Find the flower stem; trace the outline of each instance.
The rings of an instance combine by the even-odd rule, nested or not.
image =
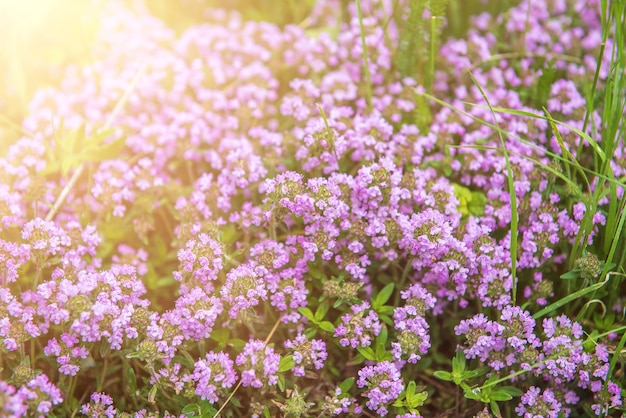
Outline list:
[[[228,404],[234,395],[240,387],[242,383],[241,378],[224,403],[217,412],[214,416],[214,418],[217,418],[224,409]],[[264,342],[264,348],[266,347],[270,340],[273,335],[277,329],[280,323],[280,316],[275,323],[272,329],[266,338]]]
[[[368,106],[371,110],[372,104],[372,97],[371,78],[369,69],[369,65],[368,52],[365,37],[361,4],[361,0],[356,0],[360,30],[361,41],[362,45],[364,62],[364,68],[366,79],[367,97],[366,97]]]

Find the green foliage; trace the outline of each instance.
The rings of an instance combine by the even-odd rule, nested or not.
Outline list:
[[[474,216],[483,216],[487,201],[487,199],[484,193],[479,191],[473,191],[457,183],[453,183],[454,191],[455,195],[459,201],[458,211],[462,214],[463,217]]]
[[[328,303],[324,302],[319,305],[317,310],[314,314],[309,308],[305,307],[298,308],[298,311],[305,317],[311,321],[311,323],[317,326],[316,328],[308,328],[307,333],[306,331],[307,336],[312,337],[317,333],[317,329],[318,328],[326,332],[330,333],[334,333],[335,327],[331,321],[324,320],[325,316],[328,311],[329,307]]]
[[[210,418],[214,417],[217,411],[208,401],[204,400],[196,403],[189,404],[182,409],[181,408],[181,413],[189,418],[193,417],[204,418]]]
[[[427,91],[431,91],[434,80],[436,58],[444,25],[449,0],[410,0],[405,10],[400,10],[398,20],[400,31],[399,45],[395,55],[395,63],[401,75],[405,77],[412,77],[427,88]],[[430,18],[424,18],[425,11],[429,12]]]
[[[296,364],[293,358],[293,355],[288,355],[281,358],[278,371],[279,373],[283,373],[292,369],[295,364]]]
[[[478,387],[469,385],[469,381],[482,376],[490,370],[489,366],[467,371],[467,366],[465,357],[461,351],[457,351],[456,355],[452,360],[452,372],[442,371],[434,371],[435,377],[445,381],[450,381],[463,389],[465,398],[485,403],[490,405],[491,410],[496,416],[500,416],[500,408],[497,402],[504,402],[509,401],[515,397],[521,396],[523,392],[517,388],[512,386],[497,386],[502,382],[508,380],[508,378],[501,379],[495,374],[491,375],[482,386]]]
[[[65,176],[73,169],[86,162],[98,162],[116,158],[125,146],[125,137],[120,137],[113,140],[110,140],[114,133],[114,129],[106,129],[96,132],[90,136],[86,136],[86,128],[84,124],[77,129],[67,132],[64,131],[63,123],[56,132],[54,140],[54,148],[49,148],[46,150],[47,162],[46,169],[41,173],[44,175],[52,174],[60,171]]]
[[[402,392],[398,398],[393,404],[394,407],[401,408],[405,408],[408,412],[418,414],[420,413],[418,408],[424,405],[424,404],[428,398],[428,393],[425,391],[417,392],[417,386],[415,382],[411,381],[407,386],[407,388]]]
[[[356,0],[359,21],[361,41],[363,53],[364,64],[364,68],[366,80],[366,89],[367,95],[366,97],[368,105],[371,109],[372,103],[372,89],[370,72],[369,65],[368,51],[366,42],[365,38],[365,34],[363,22],[363,15],[360,0]]]
[[[410,0],[408,4],[407,10],[400,11],[399,23],[400,29],[400,35],[398,48],[395,57],[395,61],[399,71],[402,76],[419,79],[418,71],[422,62],[422,45],[424,41],[424,27],[423,14],[427,4],[427,0]]]
[[[435,74],[435,61],[438,50],[440,38],[448,3],[448,0],[430,0],[430,10],[431,14],[430,21],[430,57],[429,64],[430,68],[427,74],[426,84],[429,91],[432,90]]]
[[[518,237],[519,233],[518,228],[518,209],[516,193],[514,186],[514,178],[511,164],[504,137],[500,129],[497,131],[499,138],[502,152],[504,156],[506,165],[507,181],[510,200],[510,214],[511,218],[510,239],[511,271],[511,279],[513,283],[511,294],[511,300],[515,305],[517,296],[517,253]],[[473,83],[479,90],[482,96],[490,110],[494,120],[495,126],[499,128],[495,111],[492,107],[486,94],[471,72],[469,73]]]
[[[581,297],[597,290],[603,287],[609,280],[609,276],[607,276],[605,280],[601,282],[588,286],[568,295],[561,299],[547,306],[541,310],[532,315],[534,319],[539,319],[557,310],[575,300]]]

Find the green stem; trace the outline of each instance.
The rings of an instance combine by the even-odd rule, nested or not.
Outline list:
[[[437,38],[437,29],[436,22],[437,16],[432,16],[430,20],[431,21],[430,48],[430,54],[428,80],[428,85],[427,92],[432,93],[434,81],[435,65],[435,49]]]
[[[103,387],[103,384],[106,378],[106,376],[108,365],[108,359],[106,356],[104,359],[104,363],[102,369],[101,376],[100,374],[100,379],[98,379],[96,392],[101,392]]]
[[[369,65],[368,52],[365,37],[361,4],[361,0],[356,0],[357,9],[360,28],[360,33],[363,52],[364,62],[364,69],[366,77],[367,99],[368,108],[371,110],[372,104],[372,95],[371,78],[369,69]]]
[[[228,404],[234,395],[240,387],[242,383],[241,378],[224,403],[219,409],[214,416],[214,418],[217,418],[224,409]],[[265,339],[264,344],[265,348],[276,331],[280,323],[280,317],[275,323],[272,329]]]
[[[408,276],[410,269],[411,271],[413,258],[410,258],[405,265],[399,282],[398,291],[395,296],[394,299],[394,306],[398,306],[400,299],[399,301],[400,295],[400,291],[403,290],[404,285]]]
[[[604,333],[589,337],[596,341],[610,334],[614,333],[618,334],[623,331],[626,331],[626,326],[624,326],[608,331],[604,332]]]
[[[501,378],[488,383],[473,390],[482,391],[487,388],[494,386],[498,384],[509,380],[513,378],[529,372],[538,367],[545,364],[550,359],[546,359],[541,362],[535,364],[531,366],[531,368],[527,370],[525,369],[518,370],[518,371]]]

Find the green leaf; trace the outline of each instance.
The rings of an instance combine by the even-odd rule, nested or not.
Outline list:
[[[389,299],[391,296],[395,287],[395,283],[391,283],[387,284],[380,292],[376,297],[374,303],[373,301],[373,305],[382,307]]]
[[[125,146],[126,137],[121,137],[109,143],[105,144],[90,144],[78,154],[80,162],[88,161],[95,162],[118,158]]]
[[[106,357],[110,351],[110,345],[106,343],[102,342],[99,347],[99,353],[101,357],[102,358]]]
[[[406,403],[405,402],[402,398],[402,395],[400,395],[400,397],[393,402],[392,406],[397,407],[395,408],[400,408],[405,407]]]
[[[428,393],[425,391],[421,391],[423,392],[416,393],[410,396],[407,395],[407,403],[409,407],[412,411],[410,412],[415,412],[416,409],[424,404],[428,398]]]
[[[485,366],[472,370],[467,370],[463,372],[463,375],[465,379],[471,379],[485,374],[492,369],[487,366]]]
[[[126,367],[125,368],[125,379],[127,384],[129,388],[130,394],[133,397],[137,390],[137,384],[135,371],[134,371],[133,367],[128,366]]]
[[[449,372],[440,370],[434,372],[434,376],[440,379],[440,380],[451,381],[452,381],[452,374]]]
[[[501,391],[509,394],[513,397],[519,397],[524,393],[519,388],[512,386],[504,386],[498,388],[498,391]]]
[[[491,401],[490,404],[491,410],[493,414],[497,417],[503,416],[501,414],[501,412],[499,406],[495,401]]]
[[[380,314],[378,315],[385,316],[392,315],[395,309],[393,306],[387,305],[383,305],[385,306],[380,306],[378,310],[376,311]]]
[[[157,385],[153,385],[149,392],[148,397],[148,401],[152,404],[156,403],[155,402],[155,398],[157,393],[158,388]]]
[[[465,371],[466,365],[466,360],[464,354],[462,350],[460,350],[456,352],[455,356],[452,361],[452,367],[453,373],[455,372],[462,373]]]
[[[327,321],[323,321],[318,324],[321,329],[328,332],[333,333],[334,333],[335,329],[335,327],[331,322]]]
[[[320,280],[324,280],[326,277],[326,276],[323,271],[318,269],[314,267],[309,270],[309,274],[312,278]]]
[[[376,360],[376,356],[374,350],[370,347],[357,347],[357,350],[365,359],[373,361]]]
[[[411,381],[407,386],[406,390],[406,394],[407,398],[411,398],[415,394],[416,388],[416,383],[413,381]]]
[[[229,329],[224,327],[225,328],[217,328],[212,330],[210,337],[213,341],[215,341],[219,343],[224,343],[228,342],[230,334],[230,330]]]
[[[201,413],[201,409],[199,405],[194,403],[186,405],[184,408],[181,409],[181,413],[187,416],[188,417],[192,417],[199,416]]]
[[[100,145],[106,140],[114,135],[116,130],[115,128],[109,128],[105,129],[101,129],[96,132],[89,137],[85,138],[85,142],[94,143]],[[111,141],[113,142],[117,140]]]
[[[464,394],[465,398],[475,400],[480,400],[482,395],[482,393],[480,392],[473,392],[469,387],[468,389],[464,391]]]
[[[315,316],[313,313],[309,308],[305,307],[300,307],[302,308],[298,308],[298,311],[304,316],[311,321],[315,323],[318,322],[315,320]]]
[[[551,91],[551,87],[556,77],[556,71],[553,67],[552,62],[550,62],[547,67],[541,69],[542,73],[537,80],[536,95],[534,99],[536,103],[536,105],[543,106],[547,105],[547,102],[550,96]]]
[[[381,326],[381,331],[375,340],[377,346],[381,344],[384,346],[386,344],[388,337],[388,331],[386,326]]]
[[[233,396],[230,401],[230,402],[238,408],[241,408],[242,406],[240,400],[235,396]],[[278,383],[280,387],[281,377],[283,381],[283,386],[284,384],[284,377],[283,375],[279,375],[279,378]]]
[[[278,372],[281,373],[291,370],[295,364],[295,362],[293,358],[293,355],[289,355],[282,357],[280,361]]]
[[[560,278],[566,280],[572,280],[577,279],[579,278],[581,273],[579,269],[572,269],[574,270],[568,272],[561,275]]]
[[[608,281],[608,276],[603,282],[596,283],[571,294],[553,303],[539,311],[534,314],[533,317],[536,320],[552,312],[576,299],[581,297],[587,294],[597,290],[604,286]]]
[[[380,343],[376,345],[376,350],[375,352],[377,361],[384,361],[385,359],[386,350],[385,349],[385,345],[382,343]]]
[[[339,386],[342,392],[342,394],[348,393],[348,392],[352,387],[355,381],[355,378],[353,377],[348,377],[350,378],[346,378]]]
[[[201,417],[204,418],[212,418],[216,415],[217,411],[214,406],[210,404],[208,400],[202,400],[204,401],[200,401],[201,411]]]
[[[235,349],[240,350],[245,346],[247,342],[241,339],[235,338],[230,340],[230,343]]]
[[[379,319],[390,327],[394,325],[393,319],[387,315],[380,314],[379,317]],[[383,307],[386,308],[387,308],[387,306]]]
[[[346,364],[349,366],[359,365],[365,362],[366,359],[365,359],[363,355],[359,353],[349,362]]]
[[[489,397],[491,401],[508,401],[512,399],[513,397],[508,393],[499,389],[492,391]]]
[[[278,386],[281,392],[284,392],[285,390],[285,380],[284,375],[280,374],[278,380]]]
[[[321,303],[317,309],[314,317],[316,322],[322,321],[324,318],[329,309],[329,304],[327,303]]]

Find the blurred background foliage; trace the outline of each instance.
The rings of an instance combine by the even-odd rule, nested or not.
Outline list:
[[[64,67],[71,64],[84,65],[91,61],[90,50],[98,32],[99,14],[106,0],[0,0],[0,34],[2,38],[0,45],[0,145],[3,150],[19,134],[17,129],[10,128],[11,122],[18,125],[27,112],[28,104],[37,88],[58,85],[62,78]],[[271,22],[280,26],[303,23],[315,4],[314,0],[125,0],[129,7],[140,7],[145,4],[148,11],[179,33],[191,26],[203,22],[206,8],[222,8],[239,11],[244,19]],[[441,37],[463,37],[468,27],[472,15],[483,12],[496,13],[511,6],[514,1],[504,0],[450,0],[447,9],[447,24]],[[341,8],[345,9],[352,0],[340,0]],[[392,0],[395,8],[405,2]]]

